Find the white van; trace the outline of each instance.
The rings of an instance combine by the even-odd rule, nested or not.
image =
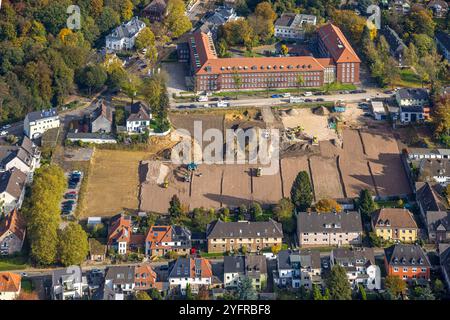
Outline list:
[[[304,99],[300,97],[292,96],[291,96],[289,100],[290,103],[303,103],[304,101]]]
[[[305,92],[303,95],[306,97],[312,96],[314,94],[311,92]]]
[[[227,102],[222,101],[218,101],[217,103],[217,107],[228,107],[229,103]]]
[[[207,102],[208,100],[208,96],[204,95],[199,95],[201,96],[198,96],[197,100],[200,102]]]
[[[284,93],[283,96],[284,98],[288,98],[292,96],[291,95],[290,93]]]

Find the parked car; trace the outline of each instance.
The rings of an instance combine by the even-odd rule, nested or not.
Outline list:
[[[322,98],[317,98],[316,100],[317,102],[321,102],[326,101]]]
[[[2,129],[7,129],[11,128],[11,125],[9,124],[5,124],[7,125],[4,125]]]
[[[8,132],[4,130],[0,132],[0,136],[5,136],[9,133]]]
[[[304,100],[306,101],[304,102],[312,102],[313,100],[308,98]]]
[[[64,195],[64,198],[67,199],[76,199],[77,195],[76,197],[76,194],[68,193]]]
[[[281,98],[282,96],[278,94],[275,94],[271,95],[271,98]]]

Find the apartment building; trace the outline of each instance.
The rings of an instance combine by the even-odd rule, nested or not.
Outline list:
[[[383,208],[376,211],[372,216],[372,228],[377,236],[387,241],[396,240],[406,243],[411,243],[417,241],[419,229],[410,210],[397,208]]]
[[[304,212],[300,212],[297,217],[297,233],[300,247],[329,246],[357,245],[361,244],[363,232],[363,228],[360,213],[352,211],[354,212],[330,213]]]
[[[388,275],[393,275],[398,276],[404,280],[409,282],[413,281],[424,282],[428,282],[430,279],[431,264],[427,256],[421,247],[417,245],[412,245],[398,244],[386,249],[385,250],[385,264]]]
[[[195,91],[247,90],[266,89],[297,88],[299,84],[298,78],[302,78],[302,87],[320,87],[327,83],[336,81],[346,83],[359,83],[359,68],[360,60],[339,28],[331,24],[318,29],[319,41],[323,57],[303,56],[281,57],[256,57],[218,58],[212,35],[199,30],[193,33],[189,39],[191,71],[193,75]],[[235,81],[238,77],[240,81]]]
[[[51,109],[31,112],[27,114],[24,120],[24,134],[31,139],[39,138],[46,131],[60,126],[60,120],[55,107]]]
[[[265,248],[270,248],[277,245],[281,246],[283,236],[282,225],[272,219],[268,221],[254,222],[245,221],[235,222],[225,222],[218,220],[208,225],[206,235],[207,238],[208,252],[233,252],[241,250],[244,246],[248,252],[258,252]]]

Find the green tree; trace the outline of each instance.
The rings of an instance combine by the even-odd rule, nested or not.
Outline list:
[[[388,275],[385,280],[385,284],[386,288],[391,295],[397,299],[398,298],[406,292],[407,288],[405,281],[404,281],[398,276],[392,275]]]
[[[97,91],[101,89],[105,83],[107,79],[107,74],[105,70],[101,66],[97,65],[87,65],[77,76],[77,82],[81,89],[87,89],[90,95],[93,91]]]
[[[296,227],[295,223],[294,214],[294,206],[291,201],[287,198],[282,198],[275,206],[273,210],[274,214],[278,221],[282,223],[283,227],[283,230],[288,233],[290,233],[294,232]]]
[[[363,285],[358,285],[360,299],[363,300],[367,300],[367,295],[365,289]]]
[[[236,90],[240,90],[242,86],[242,77],[236,72],[234,72],[232,76],[234,87]],[[237,92],[236,94],[236,100],[237,98]]]
[[[357,201],[357,206],[359,211],[365,219],[369,221],[371,213],[377,209],[376,203],[374,202],[372,193],[369,189],[364,189],[360,191],[359,197]]]
[[[287,55],[289,51],[288,47],[284,44],[282,44],[280,48],[280,50],[282,54],[283,55]]]
[[[184,34],[192,28],[192,24],[188,17],[185,13],[185,3],[181,0],[169,0],[167,4],[167,8],[166,10],[167,14],[164,22],[168,29],[171,33],[172,37],[177,38]]]
[[[296,84],[298,91],[298,95],[300,95],[301,88],[303,87],[305,82],[304,83],[304,78],[302,74],[298,74],[300,75],[297,75],[296,80]]]
[[[436,297],[436,298],[441,299],[445,296],[445,286],[441,280],[439,279],[435,279],[432,286],[433,292]]]
[[[58,235],[59,240],[58,249],[58,254],[60,262],[65,266],[78,265],[82,263],[85,259],[88,253],[89,248],[87,236],[86,232],[82,228],[78,223],[71,222],[63,230],[59,230]]]
[[[312,203],[313,197],[312,189],[308,173],[305,171],[300,171],[295,180],[291,189],[291,200],[299,211],[304,211],[310,207]]]
[[[245,277],[239,282],[237,291],[238,293],[238,299],[241,300],[257,300],[257,294],[252,284],[252,280],[247,277]]]
[[[331,270],[330,274],[326,279],[326,285],[330,292],[330,300],[351,300],[352,292],[345,269],[339,265],[334,265]]]
[[[141,50],[145,48],[148,48],[155,45],[155,36],[151,29],[149,27],[145,27],[138,35],[135,42],[136,49]]]
[[[430,287],[428,286],[425,287],[417,286],[413,288],[411,298],[414,300],[435,300],[436,298],[433,293]]]
[[[253,220],[255,220],[255,221],[263,215],[263,210],[261,206],[258,202],[253,202],[250,207],[250,210]]]
[[[136,292],[135,296],[136,300],[152,300],[152,299],[147,292],[140,290]]]
[[[186,285],[185,298],[187,300],[194,300],[194,295],[193,297],[192,289],[189,283]]]
[[[182,214],[183,212],[181,202],[178,196],[177,195],[173,195],[171,200],[170,202],[170,206],[168,211],[170,216],[170,220],[179,218]]]

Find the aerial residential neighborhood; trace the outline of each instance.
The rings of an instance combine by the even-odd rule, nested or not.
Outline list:
[[[117,300],[230,301],[323,300],[448,300],[450,296],[450,124],[449,1],[410,0],[316,1],[297,0],[251,1],[176,0],[34,1],[3,0],[0,9],[0,300]]]

